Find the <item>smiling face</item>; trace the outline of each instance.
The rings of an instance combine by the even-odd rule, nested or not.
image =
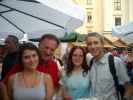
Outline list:
[[[56,41],[51,39],[52,40],[45,38],[46,39],[42,40],[39,46],[39,47],[42,57],[43,60],[47,60],[53,56],[54,54],[55,49],[56,51],[57,46],[57,42]]]
[[[99,40],[101,39],[95,36],[90,36],[88,37],[87,37],[86,41],[87,47],[90,52],[94,57],[99,58],[99,55],[100,57],[103,50],[104,45],[103,44],[101,40]]]
[[[24,67],[24,69],[33,70],[35,70],[37,66],[39,63],[39,57],[36,51],[34,50],[27,49],[25,50],[24,51],[22,57],[22,63]]]
[[[83,62],[84,56],[83,55],[83,51],[79,48],[75,49],[75,50],[72,55],[72,63],[75,65],[73,66],[81,67],[81,66]]]

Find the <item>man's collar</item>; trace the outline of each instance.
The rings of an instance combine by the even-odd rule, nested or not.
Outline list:
[[[99,62],[99,63],[104,64],[106,63],[106,57],[107,59],[106,55],[107,56],[106,54],[102,54],[104,55],[97,61],[96,60],[95,58],[95,62]]]
[[[106,62],[106,56],[105,53],[99,61],[101,64],[105,64]]]

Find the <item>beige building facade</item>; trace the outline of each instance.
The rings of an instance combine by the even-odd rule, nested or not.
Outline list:
[[[86,18],[83,26],[82,26],[76,30],[77,32],[85,34],[89,32],[96,32],[103,33],[105,35],[110,35],[112,32],[112,28],[113,26],[122,25],[126,24],[133,21],[133,11],[132,13],[133,5],[133,0],[72,0],[77,4],[78,4],[84,8],[86,12]]]

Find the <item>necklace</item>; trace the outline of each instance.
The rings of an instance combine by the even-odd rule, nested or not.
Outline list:
[[[25,87],[27,88],[31,87],[29,88],[34,88],[36,86],[37,74],[38,73],[35,73],[33,74],[31,79],[26,78],[24,72],[22,72],[22,76],[23,82]]]

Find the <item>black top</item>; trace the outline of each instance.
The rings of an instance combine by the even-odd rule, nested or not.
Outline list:
[[[2,71],[1,75],[1,79],[3,79],[10,70],[14,64],[16,64],[17,59],[16,61],[17,56],[17,52],[13,52],[8,54],[7,54],[3,60]]]

